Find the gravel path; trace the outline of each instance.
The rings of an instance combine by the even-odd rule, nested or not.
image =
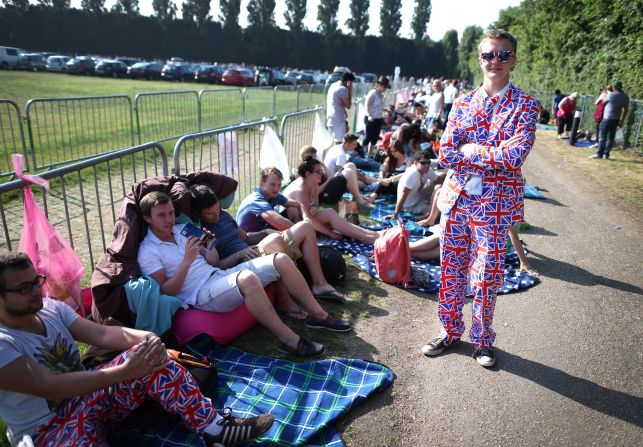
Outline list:
[[[497,366],[490,370],[478,366],[470,356],[473,347],[465,341],[451,353],[435,358],[424,358],[419,348],[438,331],[435,295],[414,294],[384,285],[389,297],[357,324],[353,355],[383,363],[394,369],[397,379],[390,389],[366,402],[341,423],[341,428],[348,446],[519,445],[641,445],[643,438],[643,329],[642,223],[633,211],[625,211],[598,185],[588,182],[571,166],[562,164],[550,149],[557,142],[546,134],[540,136],[523,169],[529,182],[545,190],[546,201],[526,200],[526,218],[533,227],[522,236],[531,251],[530,262],[543,275],[542,283],[527,291],[498,297],[495,315]],[[465,322],[470,325],[471,302],[465,304]]]

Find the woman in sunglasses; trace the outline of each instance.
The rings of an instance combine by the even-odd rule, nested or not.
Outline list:
[[[449,169],[438,203],[443,231],[440,242],[441,273],[442,277],[439,295],[438,316],[442,326],[441,334],[421,349],[426,356],[438,356],[463,337],[464,327],[462,310],[468,282],[473,296],[472,321],[468,339],[476,346],[473,356],[481,366],[490,367],[496,363],[492,348],[496,335],[492,326],[496,292],[503,282],[508,229],[523,220],[523,202],[524,180],[520,170],[534,143],[536,124],[540,108],[539,101],[510,83],[510,73],[516,63],[517,40],[509,33],[499,29],[491,29],[485,33],[479,45],[479,64],[484,76],[483,85],[469,93],[455,103],[442,139],[439,157],[440,164]]]

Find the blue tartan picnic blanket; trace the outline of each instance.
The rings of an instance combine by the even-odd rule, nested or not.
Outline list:
[[[338,358],[299,363],[247,353],[234,348],[218,346],[208,336],[200,335],[182,349],[196,356],[208,357],[218,366],[218,388],[213,400],[215,408],[231,407],[235,416],[249,417],[264,413],[272,413],[275,417],[275,424],[263,437],[247,445],[256,446],[301,446],[312,447],[323,446],[342,447],[344,443],[334,421],[362,402],[373,393],[385,390],[394,380],[394,373],[384,365],[357,359]],[[205,445],[202,437],[188,431],[176,418],[159,411],[137,411],[136,416],[128,419],[109,439],[111,445],[134,445],[148,447],[181,447]]]

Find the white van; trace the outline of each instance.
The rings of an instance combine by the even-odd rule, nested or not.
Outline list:
[[[49,56],[46,63],[46,70],[52,72],[63,72],[66,64],[71,58],[68,56],[59,55]]]
[[[18,55],[25,52],[25,51],[19,48],[12,47],[0,46],[0,69],[6,69],[15,68],[17,64],[18,59]]]

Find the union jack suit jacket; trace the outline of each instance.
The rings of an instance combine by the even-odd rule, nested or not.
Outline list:
[[[535,140],[535,131],[540,105],[538,100],[510,84],[503,98],[500,98],[494,115],[493,104],[482,87],[466,95],[453,106],[446,129],[442,138],[439,154],[439,163],[444,167],[450,169],[438,201],[438,207],[443,214],[447,214],[454,206],[470,177],[475,174],[482,178],[481,206],[476,215],[471,217],[475,224],[504,225],[512,225],[522,222],[524,213],[523,206],[524,181],[521,171],[521,167],[532,147]],[[516,135],[521,135],[520,141],[511,147],[499,148],[499,143]],[[463,144],[471,143],[475,145],[470,154],[466,155],[460,149]]]

